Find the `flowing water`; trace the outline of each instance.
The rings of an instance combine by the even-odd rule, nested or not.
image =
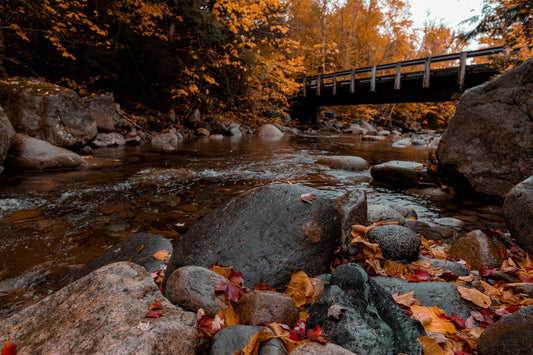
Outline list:
[[[65,285],[79,266],[90,261],[118,242],[138,232],[148,232],[162,235],[175,241],[198,219],[239,193],[265,184],[287,182],[315,187],[335,197],[351,189],[365,190],[369,202],[388,204],[401,204],[414,208],[421,220],[431,220],[440,217],[455,217],[464,220],[468,229],[484,227],[504,228],[500,207],[474,202],[456,201],[453,196],[437,188],[398,189],[372,183],[369,172],[356,172],[331,169],[315,162],[322,156],[339,155],[352,155],[364,158],[373,165],[392,160],[406,160],[426,163],[430,154],[427,148],[392,148],[392,141],[378,142],[364,142],[350,135],[308,135],[302,134],[271,141],[255,137],[212,139],[196,139],[184,142],[176,153],[164,154],[151,152],[149,146],[100,149],[87,158],[91,168],[78,171],[14,175],[0,175],[0,318],[36,301]]]

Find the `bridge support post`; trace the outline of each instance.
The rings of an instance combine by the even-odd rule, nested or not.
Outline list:
[[[465,82],[466,68],[467,52],[462,52],[460,56],[460,62],[458,76],[458,85],[461,90],[464,86]]]
[[[394,82],[394,90],[400,90],[401,86],[401,68],[402,66],[400,62],[399,61],[396,65],[395,77]]]
[[[376,92],[376,78],[377,68],[376,66],[372,66],[371,73],[370,91],[371,92]]]
[[[430,71],[431,57],[427,57],[425,60],[424,74],[423,79],[423,88],[429,88],[430,86]]]

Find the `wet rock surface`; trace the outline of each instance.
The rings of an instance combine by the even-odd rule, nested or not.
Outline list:
[[[489,267],[499,267],[504,259],[498,254],[498,249],[506,250],[504,246],[496,240],[480,230],[476,230],[471,232],[470,232],[454,241],[449,250],[449,254],[452,258],[464,260],[468,262],[473,270],[479,270],[481,266],[486,265]]]
[[[316,275],[327,271],[331,257],[331,251],[337,245],[341,232],[341,219],[334,200],[318,190],[298,185],[280,184],[254,189],[237,197],[211,213],[192,227],[178,242],[169,263],[167,271],[169,275],[179,266],[194,265],[208,267],[216,262],[221,265],[230,265],[243,274],[246,285],[250,287],[259,282],[263,282],[275,288],[283,287],[289,280],[288,273],[300,271],[304,271],[310,275]],[[302,200],[302,194],[313,194],[317,196],[310,204]]]
[[[385,163],[373,166],[370,171],[373,178],[376,181],[388,183],[397,186],[415,186],[421,183],[430,183],[434,181],[429,174],[427,167],[420,163],[404,161],[390,161]]]
[[[381,226],[377,226],[371,229],[367,236],[368,240],[372,243],[377,243],[382,250],[384,257],[392,260],[413,259],[417,257],[419,248],[421,241],[419,236],[411,230],[405,227],[397,225],[385,225]]]
[[[514,187],[507,196],[504,203],[503,208],[506,223],[511,233],[512,237],[516,239],[523,249],[533,254],[533,175]]]
[[[269,291],[253,291],[240,298],[235,308],[236,312],[239,316],[241,324],[256,325],[265,324],[275,322],[285,324],[291,324],[296,320],[297,314],[296,306],[294,300],[288,295],[281,293]]]
[[[1,106],[0,109],[0,167],[7,154],[9,148],[10,148],[15,136],[15,132],[9,120],[5,114]]]
[[[329,157],[322,157],[316,161],[319,164],[325,165],[333,169],[337,169],[353,171],[361,171],[365,170],[369,168],[368,162],[364,159],[359,157],[353,156],[331,156]]]

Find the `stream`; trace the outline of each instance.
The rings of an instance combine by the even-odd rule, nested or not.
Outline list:
[[[373,165],[392,160],[405,160],[426,163],[430,152],[428,148],[392,148],[392,139],[381,142],[365,142],[351,135],[301,133],[274,141],[253,137],[213,139],[208,138],[185,140],[176,152],[166,154],[151,152],[149,146],[109,148],[96,150],[86,158],[90,165],[88,169],[76,171],[39,173],[18,175],[0,174],[0,318],[5,317],[17,310],[35,302],[65,285],[80,266],[87,263],[117,243],[138,232],[155,233],[176,241],[200,218],[240,193],[265,184],[287,182],[306,185],[325,191],[333,196],[338,196],[349,190],[358,189],[365,191],[369,202],[391,205],[402,204],[415,209],[419,219],[427,221],[441,217],[455,217],[464,221],[468,230],[489,227],[505,230],[501,207],[473,201],[462,201],[436,187],[403,189],[373,183],[369,171],[357,172],[331,169],[316,162],[320,157],[334,155],[360,156]]]

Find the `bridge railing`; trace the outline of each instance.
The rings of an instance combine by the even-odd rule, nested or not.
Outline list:
[[[423,58],[373,66],[365,67],[307,77],[306,75],[302,80],[302,94],[305,98],[309,89],[315,89],[317,97],[321,95],[321,89],[325,87],[325,83],[328,82],[328,87],[332,87],[332,94],[335,95],[339,84],[339,77],[349,77],[349,87],[350,93],[355,93],[355,87],[358,75],[370,73],[369,83],[371,92],[376,92],[377,71],[390,70],[394,69],[394,90],[400,90],[401,86],[402,68],[424,65],[422,86],[425,88],[429,87],[431,72],[431,64],[433,63],[454,61],[459,60],[457,76],[458,78],[457,83],[460,88],[464,87],[467,63],[467,59],[493,55],[501,53],[508,54],[504,46],[476,50]],[[341,82],[346,83],[346,81]]]

